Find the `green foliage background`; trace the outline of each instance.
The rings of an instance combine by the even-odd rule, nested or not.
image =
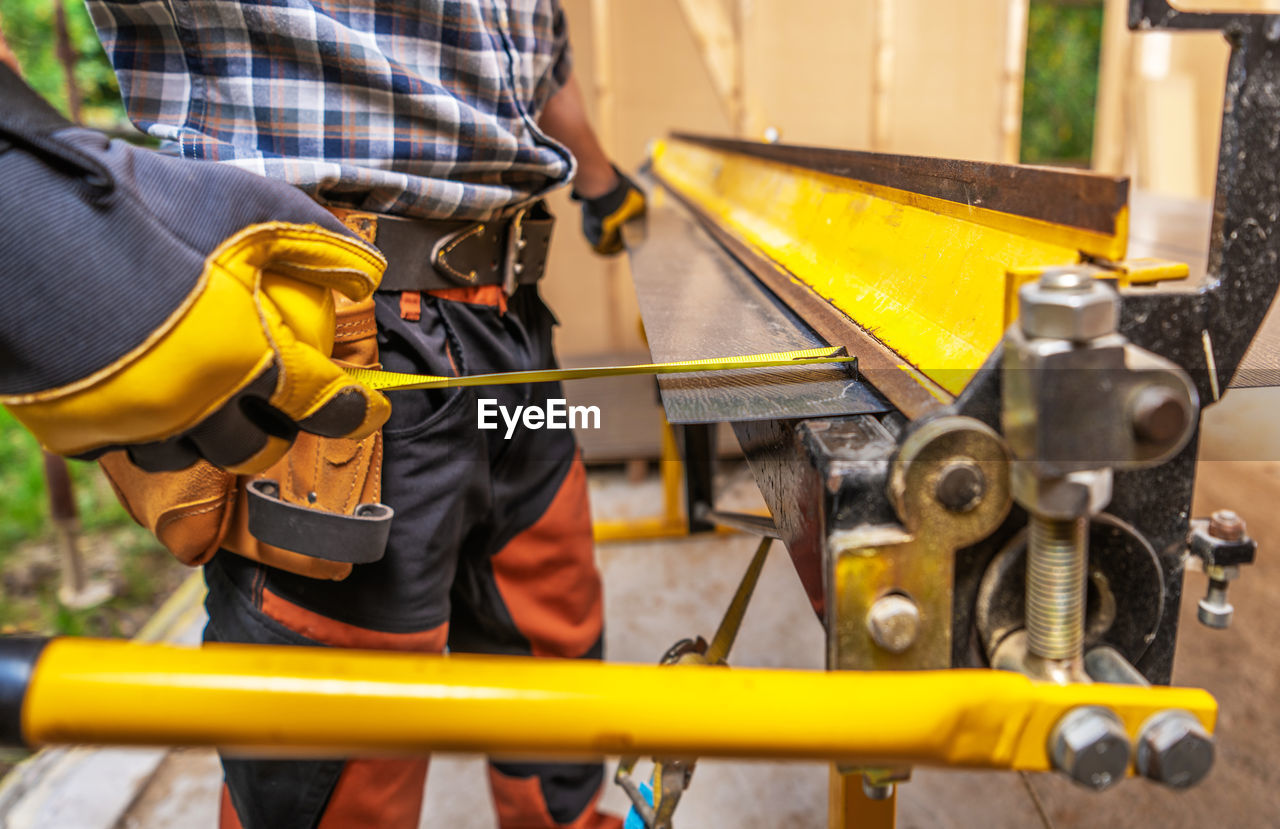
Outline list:
[[[1022,119],[1021,160],[1025,163],[1063,162],[1087,165],[1091,157],[1104,5],[1100,0],[1032,0],[1030,6]]]
[[[0,22],[5,38],[19,60],[27,82],[65,113],[69,112],[64,70],[56,52],[55,3],[65,2],[69,37],[78,56],[74,72],[83,97],[82,116],[86,123],[113,128],[126,118],[114,77],[82,0],[0,0]],[[0,409],[0,557],[21,540],[46,536],[48,520],[42,457],[37,442],[5,411]],[[129,522],[98,472],[95,464],[69,462],[82,523],[90,531]]]
[[[62,2],[66,10],[69,38],[78,58],[73,72],[83,98],[82,119],[87,124],[103,128],[114,128],[126,119],[113,72],[97,37],[83,0],[0,0],[0,20],[5,38],[19,60],[27,82],[64,113],[68,115],[67,92],[63,67],[56,52],[55,7]]]
[[[130,636],[185,573],[145,530],[135,525],[117,501],[96,464],[68,461],[81,529],[81,549],[112,549],[114,598],[91,610],[68,610],[57,599],[58,572],[46,573],[51,558],[38,550],[47,545],[52,534],[41,452],[37,442],[6,410],[0,409],[0,633],[16,632]],[[128,125],[113,74],[82,0],[0,0],[0,28],[20,63],[27,82],[64,113],[70,116],[64,69],[57,53],[55,3],[65,2],[69,38],[77,57],[73,72],[82,97],[81,120],[88,125],[115,132]],[[0,757],[1,770],[9,757]]]

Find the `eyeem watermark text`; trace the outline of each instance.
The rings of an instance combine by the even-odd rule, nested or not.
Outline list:
[[[496,399],[479,398],[477,409],[477,428],[481,430],[495,430],[500,428],[499,417],[506,428],[504,439],[510,439],[521,422],[527,430],[600,429],[600,409],[596,406],[568,406],[566,399],[548,398],[545,407],[530,405],[511,408],[499,405]]]

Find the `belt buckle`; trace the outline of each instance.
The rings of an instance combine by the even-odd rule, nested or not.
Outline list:
[[[523,234],[523,220],[529,208],[525,206],[518,209],[511,220],[508,229],[504,264],[503,281],[503,290],[509,296],[513,294],[517,286],[517,279],[525,266],[519,261],[523,251],[527,244]]]
[[[448,259],[449,254],[473,236],[482,235],[486,232],[486,225],[483,221],[465,225],[439,238],[432,247],[430,261],[436,272],[464,286],[472,286],[477,283],[478,275],[474,268],[464,272],[457,269]]]

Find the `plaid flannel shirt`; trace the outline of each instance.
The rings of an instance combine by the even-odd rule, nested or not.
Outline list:
[[[90,13],[116,72],[131,120],[184,157],[222,161],[292,183],[327,205],[426,218],[486,218],[571,180],[575,164],[568,150],[542,133],[535,122],[547,100],[567,81],[571,65],[565,20],[557,0],[86,0]]]

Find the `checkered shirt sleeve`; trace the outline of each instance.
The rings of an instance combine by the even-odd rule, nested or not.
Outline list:
[[[569,181],[575,168],[571,153],[539,130],[536,119],[549,98],[568,80],[572,65],[565,17],[557,0],[87,0],[88,8],[116,72],[130,117],[141,129],[184,156],[225,162],[294,184],[327,205],[426,218],[487,218]]]

